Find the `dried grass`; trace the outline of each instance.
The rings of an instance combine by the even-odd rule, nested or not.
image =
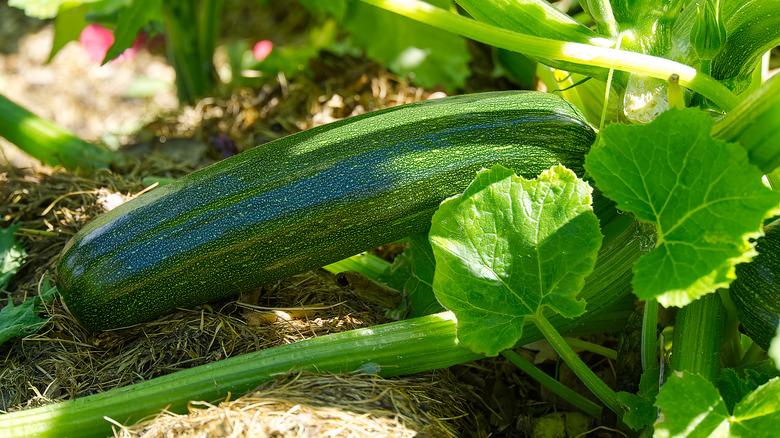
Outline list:
[[[209,436],[301,438],[308,437],[461,437],[464,420],[469,414],[469,405],[459,384],[452,379],[452,375],[445,371],[388,379],[365,375],[343,375],[300,373],[286,376],[234,401],[226,401],[216,405],[200,402],[191,404],[189,415],[165,413],[154,419],[118,429],[114,435],[121,438],[205,437]]]

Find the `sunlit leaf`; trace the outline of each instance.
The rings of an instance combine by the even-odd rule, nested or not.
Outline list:
[[[660,408],[660,414],[656,423],[654,438],[699,438],[728,438],[729,422],[726,407],[717,390],[706,378],[693,374],[676,373],[671,375],[661,389],[656,399],[656,406]]]
[[[430,236],[436,263],[433,286],[437,299],[458,317],[458,340],[473,351],[493,355],[512,346],[521,336],[525,319],[536,315],[545,306],[566,317],[574,317],[584,313],[585,301],[576,298],[583,285],[585,278],[593,269],[602,238],[598,220],[591,208],[591,188],[572,172],[560,165],[543,172],[536,180],[527,180],[500,166],[482,171],[463,194],[444,201],[434,216]]]
[[[604,130],[598,147],[592,149],[586,160],[586,168],[595,179],[597,187],[617,203],[619,209],[632,212],[638,219],[654,224],[657,232],[656,248],[635,263],[633,284],[635,294],[642,299],[656,298],[665,306],[682,306],[718,288],[727,286],[734,278],[734,266],[755,255],[749,240],[760,232],[763,218],[780,204],[780,195],[763,186],[761,172],[749,164],[744,149],[737,145],[715,140],[710,136],[712,122],[707,114],[694,109],[666,111],[648,125],[632,126],[615,124]]]

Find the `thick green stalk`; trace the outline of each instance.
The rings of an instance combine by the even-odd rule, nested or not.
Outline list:
[[[618,35],[618,25],[614,16],[611,4],[608,0],[586,0],[580,4],[582,4],[597,24],[600,32],[605,35],[614,36]]]
[[[162,9],[169,61],[176,71],[177,94],[181,102],[192,104],[199,98],[204,96],[214,88],[216,76],[212,58],[215,41],[210,39],[216,38],[217,23],[209,23],[208,20],[218,21],[218,15],[213,15],[221,6],[221,2],[217,0],[205,0],[201,3],[190,0],[170,0],[163,2]]]
[[[463,8],[471,17],[482,22],[511,31],[553,40],[586,43],[598,42],[598,45],[611,46],[612,43],[544,0],[456,0],[459,6]],[[575,65],[562,61],[558,61],[545,57],[532,57],[544,64],[562,70],[575,70],[588,76],[602,78],[606,76],[606,71],[602,68],[594,66]]]
[[[721,366],[719,361],[725,314],[725,310],[718,295],[714,293],[705,296],[680,309],[677,315],[674,332],[671,365],[673,371],[686,371],[701,375],[712,382],[716,381]]]
[[[712,131],[713,137],[726,141],[740,143],[747,151],[750,162],[758,167],[765,173],[769,174],[780,166],[780,150],[778,146],[780,142],[780,75],[775,75],[746,98],[725,117],[714,124]]]
[[[673,74],[678,74],[681,84],[705,96],[727,111],[736,106],[739,100],[730,90],[713,78],[689,66],[666,59],[632,52],[593,45],[547,39],[518,33],[473,20],[417,0],[360,0],[366,3],[382,8],[447,31],[493,46],[522,53],[530,57],[547,58],[579,64],[587,67],[594,66],[631,72],[665,80]]]
[[[780,0],[739,0],[737,1],[721,2],[721,13],[724,21],[728,36],[724,45],[712,62],[713,76],[719,79],[736,79],[749,77],[758,60],[768,51],[780,43]]]
[[[658,365],[658,358],[659,350],[657,341],[658,337],[657,327],[658,323],[658,303],[656,299],[650,299],[645,302],[643,317],[641,351],[641,361],[643,371],[646,371]]]
[[[369,253],[362,253],[322,267],[326,270],[334,274],[347,271],[356,271],[361,273],[372,279],[377,279],[391,264],[385,260]]]
[[[596,354],[612,360],[617,360],[618,354],[616,350],[597,344],[577,338],[564,337],[564,339],[571,347]]]
[[[89,172],[96,168],[106,168],[113,162],[122,162],[122,156],[97,145],[86,142],[77,137],[73,133],[51,121],[37,116],[0,94],[0,136],[5,138],[33,157],[46,164],[54,166],[61,165],[69,170],[83,170]]]

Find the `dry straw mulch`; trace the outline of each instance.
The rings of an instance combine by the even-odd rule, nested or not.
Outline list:
[[[463,436],[464,419],[469,416],[469,403],[464,395],[461,384],[455,381],[449,372],[427,372],[401,378],[385,379],[368,375],[342,375],[305,373],[288,375],[234,401],[225,401],[217,405],[203,402],[191,403],[190,413],[186,415],[165,413],[154,419],[130,427],[117,428],[116,435],[123,438],[214,437],[277,437],[281,438],[336,437],[451,437]]]

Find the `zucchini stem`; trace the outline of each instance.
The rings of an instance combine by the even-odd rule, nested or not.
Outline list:
[[[325,266],[322,268],[333,274],[336,274],[347,271],[357,271],[372,279],[377,279],[391,264],[383,259],[369,253],[362,253]]]
[[[656,299],[650,299],[645,302],[643,317],[641,351],[641,359],[643,372],[658,366],[658,354],[659,350],[657,341],[658,339],[658,303]]]
[[[674,331],[671,366],[673,371],[686,371],[701,375],[712,382],[716,382],[720,367],[720,353],[725,315],[725,309],[718,294],[712,293],[697,300],[680,309],[678,313]]]
[[[620,416],[623,416],[624,411],[617,398],[617,394],[586,365],[566,342],[558,332],[540,312],[532,318],[535,324],[544,336],[570,368],[597,397],[611,410]]]
[[[468,18],[417,0],[360,0],[364,2],[473,40],[504,49],[522,53],[528,56],[569,62],[585,66],[594,66],[631,72],[665,80],[673,74],[679,75],[681,84],[705,96],[728,112],[739,103],[738,97],[717,80],[689,66],[666,59],[628,51],[614,49],[593,44],[587,44],[549,39],[515,32]]]
[[[506,350],[501,353],[505,358],[509,360],[529,376],[578,408],[583,412],[592,417],[601,420],[602,410],[600,406],[571,389],[539,369],[527,360],[512,350]]]

